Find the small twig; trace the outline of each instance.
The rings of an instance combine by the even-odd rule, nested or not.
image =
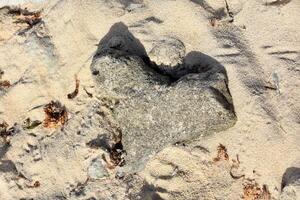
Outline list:
[[[236,162],[233,158],[233,161],[232,159],[233,163],[230,169],[230,176],[234,179],[239,179],[245,177],[245,174],[239,175],[234,175],[234,174],[232,170],[234,169],[238,169],[240,164],[240,162],[238,154],[236,156]]]
[[[68,99],[73,99],[74,98],[78,95],[79,91],[80,80],[77,78],[77,75],[75,75],[75,90],[71,93],[70,93],[67,95]]]
[[[87,95],[91,98],[93,97],[93,94],[87,91],[87,89],[85,87],[83,88]]]
[[[226,8],[228,15],[233,19],[229,22],[233,22],[234,21],[234,17],[232,12],[230,11],[228,2],[226,1],[228,0],[224,0],[225,2]]]
[[[234,170],[234,166],[232,166],[230,170],[230,176],[234,179],[239,179],[245,177],[245,174],[239,175],[234,175],[232,171],[233,168]]]
[[[36,106],[27,111],[28,112],[29,112],[36,109],[40,108],[46,105],[47,104],[42,104],[37,106]]]
[[[272,86],[264,86],[266,89],[277,90],[277,88]]]
[[[282,5],[283,6],[291,2],[293,0],[276,0],[278,1],[269,2],[271,3],[266,2],[265,5],[266,6],[281,6]]]

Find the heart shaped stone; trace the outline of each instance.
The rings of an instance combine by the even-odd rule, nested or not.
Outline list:
[[[100,41],[98,50],[94,57],[91,67],[98,89],[108,97],[121,99],[119,103],[110,111],[122,134],[122,142],[127,154],[125,158],[127,170],[134,171],[141,169],[150,156],[168,145],[181,141],[187,141],[227,129],[235,124],[236,118],[231,96],[227,84],[227,77],[225,68],[214,59],[199,52],[189,52],[177,66],[168,66],[162,63],[158,65],[150,60],[141,42],[132,35],[123,23],[114,24],[105,37]],[[156,50],[151,52],[175,52]],[[157,54],[155,60],[160,59]],[[167,54],[163,56],[173,56]],[[171,60],[165,58],[161,60]]]

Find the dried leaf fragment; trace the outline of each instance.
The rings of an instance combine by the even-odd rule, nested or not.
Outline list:
[[[67,95],[68,99],[73,99],[74,98],[78,95],[79,91],[80,80],[77,78],[77,75],[75,75],[75,90],[71,93],[70,93]]]
[[[9,81],[5,80],[4,81],[0,81],[0,89],[3,88],[9,88],[11,85]]]
[[[243,199],[246,200],[258,200],[260,196],[261,192],[261,190],[257,183],[256,182],[254,183],[248,183],[244,186],[243,191]]]
[[[102,158],[106,163],[108,169],[113,169],[117,167],[118,166],[123,166],[125,165],[125,161],[124,154],[126,154],[126,152],[123,148],[123,146],[121,142],[119,143],[114,144],[108,149],[109,153],[109,160],[108,160],[103,153]]]
[[[68,114],[65,106],[64,106],[58,101],[51,101],[49,104],[45,105],[44,110],[46,117],[45,115],[44,123],[44,127],[49,128],[55,128],[59,126],[61,126],[65,124],[68,118]]]
[[[257,183],[253,181],[248,183],[247,182],[244,186],[243,191],[243,199],[246,200],[271,200],[271,195],[266,185],[263,185],[263,189],[261,189]]]
[[[26,16],[23,15],[19,16],[15,22],[16,23],[25,23],[29,25],[29,27],[32,27],[42,21],[41,14],[40,12],[36,12],[38,13],[33,13],[35,14]]]
[[[15,6],[5,6],[0,9],[7,9],[9,14],[17,16],[15,23],[25,23],[29,25],[29,27],[32,27],[38,23],[42,21],[41,12],[42,11],[29,11],[27,8],[23,9],[21,7]]]
[[[225,161],[229,160],[229,157],[227,153],[227,149],[224,145],[220,144],[219,145],[217,149],[218,153],[217,152],[217,157],[212,160],[215,162],[222,161],[227,160]]]
[[[29,185],[26,186],[29,188],[36,188],[41,186],[39,185],[41,185],[39,181],[35,181],[33,184]]]

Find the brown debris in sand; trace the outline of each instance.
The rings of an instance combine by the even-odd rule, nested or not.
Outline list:
[[[25,23],[30,27],[32,27],[42,21],[41,12],[42,11],[29,11],[27,8],[23,9],[21,7],[15,6],[5,6],[1,8],[0,7],[1,11],[3,9],[7,9],[9,14],[16,16],[17,16],[17,20],[16,18],[15,23]]]
[[[44,127],[49,128],[55,128],[59,126],[61,126],[65,124],[68,118],[68,114],[65,106],[64,106],[58,101],[51,101],[49,104],[45,105],[44,110],[46,116],[44,120]]]
[[[39,185],[41,185],[39,181],[34,181],[33,184],[30,184],[26,186],[29,188],[37,188],[41,186]]]
[[[77,75],[75,75],[75,90],[71,93],[70,93],[67,95],[68,99],[73,99],[74,98],[78,95],[79,91],[80,80],[77,78]]]
[[[252,182],[247,183],[244,185],[243,192],[243,197],[241,197],[245,200],[271,200],[271,195],[266,185],[263,185],[263,188],[261,189],[257,182],[252,181]]]
[[[5,80],[4,81],[0,81],[0,89],[8,88],[12,86],[11,85],[9,81]]]
[[[124,166],[126,163],[124,156],[126,153],[126,152],[123,147],[122,140],[122,133],[120,129],[118,129],[119,133],[117,138],[114,138],[114,141],[112,145],[107,149],[109,153],[109,159],[106,158],[105,155],[102,155],[102,158],[106,163],[108,169],[113,169],[117,167],[118,166]]]
[[[0,80],[0,89],[5,89],[11,87],[11,83],[9,81],[5,80]],[[0,79],[2,79],[3,74],[4,76],[4,71],[0,69]]]
[[[14,135],[16,131],[14,126],[10,128],[7,127],[9,127],[8,123],[7,123],[3,120],[1,120],[0,123],[0,136],[3,140],[4,143],[9,144],[10,144],[10,137]]]
[[[3,136],[5,135],[7,131],[8,125],[5,121],[1,120],[0,125],[0,135]]]
[[[123,147],[122,140],[122,131],[118,123],[114,119],[112,112],[114,105],[118,104],[119,100],[112,98],[106,97],[102,97],[101,100],[101,106],[99,111],[98,112],[99,115],[103,117],[104,121],[107,123],[108,129],[111,133],[112,143],[109,148],[110,149],[107,149],[109,153],[109,159],[107,159],[103,154],[102,159],[106,162],[108,170],[109,169],[113,169],[118,166],[124,166],[125,164],[125,160],[124,156],[126,152]]]
[[[227,149],[224,145],[220,144],[219,145],[217,149],[218,153],[217,152],[217,157],[216,157],[212,160],[215,162],[227,160],[226,161],[230,160],[229,159],[229,155],[228,157]]]
[[[30,118],[26,118],[23,122],[23,128],[26,129],[33,129],[40,125],[41,123],[42,125],[42,122],[38,120],[36,120],[32,121]]]

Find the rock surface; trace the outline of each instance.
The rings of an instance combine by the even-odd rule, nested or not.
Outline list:
[[[161,68],[166,71],[171,72],[173,68],[179,67],[179,66],[183,64],[183,60],[185,56],[186,52],[186,50],[184,44],[179,40],[175,38],[165,38],[155,44],[155,45],[149,53],[149,56],[151,60],[152,61]]]
[[[99,47],[91,65],[91,69],[100,90],[105,92],[108,98],[112,97],[120,99],[119,103],[113,108],[112,113],[122,133],[122,141],[127,154],[125,159],[127,163],[126,167],[130,170],[137,170],[142,169],[143,165],[148,159],[150,155],[155,153],[168,145],[175,143],[179,141],[189,140],[223,130],[233,126],[236,120],[231,97],[227,85],[227,77],[224,68],[210,57],[198,52],[192,52],[185,57],[185,61],[180,70],[176,68],[166,71],[158,66],[151,63],[141,43],[130,33],[125,25],[121,23],[114,24],[108,34],[99,42]],[[176,51],[175,46],[168,42],[163,45],[162,49],[167,49],[169,44],[173,54]],[[167,55],[172,61],[172,55]],[[165,57],[166,53],[160,56]]]
[[[280,200],[296,200],[300,199],[300,168],[298,167],[291,167],[287,169],[283,176],[282,181],[282,192],[280,198]]]

